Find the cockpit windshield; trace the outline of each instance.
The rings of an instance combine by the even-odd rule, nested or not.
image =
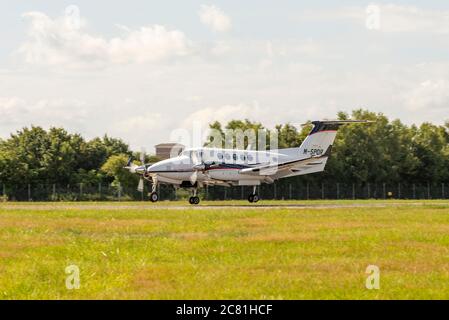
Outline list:
[[[203,152],[200,150],[185,150],[180,154],[183,156],[187,156],[191,161],[195,162],[199,162],[201,161],[203,156]]]

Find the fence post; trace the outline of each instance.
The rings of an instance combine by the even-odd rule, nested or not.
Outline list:
[[[98,186],[98,190],[100,201],[102,197],[102,186],[101,182],[99,182]]]
[[[370,183],[367,183],[367,199],[370,199]]]
[[[386,185],[387,184],[383,183],[383,199],[386,199]]]
[[[224,200],[226,200],[227,196],[227,187],[224,187]]]
[[[398,198],[401,199],[401,185],[402,184],[398,183]]]
[[[413,191],[413,199],[416,199],[416,185],[413,183],[412,187]]]
[[[276,184],[275,182],[273,183],[274,189],[274,195],[273,199],[276,199],[277,195]]]
[[[427,191],[428,199],[431,199],[430,192],[430,182],[427,182]]]
[[[289,185],[289,198],[291,201],[292,197],[292,187],[290,183]]]
[[[56,199],[56,186],[57,185],[53,184],[52,196],[52,200],[55,201]]]
[[[309,182],[307,182],[306,187],[306,199],[309,200]]]
[[[4,183],[3,184],[3,189],[2,187],[3,191],[2,195],[5,196],[6,194],[6,187]]]
[[[29,183],[28,186],[28,201],[31,201],[31,187]]]
[[[118,201],[121,201],[121,184],[122,183],[118,182]]]
[[[337,194],[337,201],[340,197],[340,187],[339,183],[336,184]]]
[[[352,187],[352,199],[355,200],[355,185],[353,182]]]
[[[444,183],[441,184],[442,190],[442,199],[445,199],[445,187]]]
[[[80,201],[83,193],[83,183],[80,183],[79,187],[79,191]]]
[[[321,188],[322,196],[323,201],[325,197],[324,187],[324,183],[322,183]]]

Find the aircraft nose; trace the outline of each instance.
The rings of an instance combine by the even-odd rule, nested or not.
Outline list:
[[[149,172],[154,172],[158,171],[159,167],[159,165],[157,164],[152,164],[154,165],[149,166],[147,170]]]
[[[140,174],[144,174],[146,171],[146,167],[144,166],[140,166],[136,168],[135,171],[136,173]]]

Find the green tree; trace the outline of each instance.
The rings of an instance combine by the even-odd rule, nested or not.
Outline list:
[[[130,173],[128,170],[124,169],[128,161],[128,154],[119,154],[117,155],[113,155],[108,158],[106,162],[102,165],[101,170],[108,176],[113,178],[113,185],[119,185],[119,183],[122,187],[129,188],[136,188],[138,181],[138,177],[134,174]]]

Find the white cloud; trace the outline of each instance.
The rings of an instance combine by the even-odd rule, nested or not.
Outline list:
[[[449,110],[449,81],[445,79],[441,79],[439,80],[427,80],[420,83],[403,95],[403,98],[405,105],[410,112],[438,112],[444,109]]]
[[[31,21],[28,32],[28,38],[21,46],[19,51],[28,63],[37,64],[75,66],[104,66],[108,64],[141,63],[158,61],[169,58],[187,55],[191,49],[191,42],[180,30],[169,30],[165,27],[160,25],[145,26],[136,30],[132,30],[121,27],[122,36],[109,39],[89,34],[86,29],[86,24],[83,20],[78,26],[67,22],[68,17],[62,17],[53,19],[40,12],[29,12],[22,15]]]
[[[219,56],[230,52],[232,48],[229,42],[219,41],[215,43],[215,44],[211,49],[211,53],[214,55]]]
[[[371,4],[368,8],[372,9],[367,11],[368,7],[353,7],[339,8],[328,10],[312,11],[308,11],[300,17],[307,20],[318,20],[322,21],[329,20],[353,21],[364,27],[371,18],[378,18],[379,25],[378,28],[373,28],[382,32],[393,33],[416,32],[441,34],[445,34],[449,33],[449,11],[441,10],[435,10],[425,9],[414,6],[391,4]],[[378,17],[372,16],[378,14]]]
[[[438,33],[445,34],[449,33],[449,11],[438,11],[419,8],[415,6],[405,6],[393,4],[389,4],[385,5],[380,5],[380,31],[389,32],[415,32]]]
[[[82,129],[89,117],[88,106],[85,102],[74,99],[42,99],[34,101],[28,101],[24,99],[16,97],[0,97],[0,127],[2,127],[1,134],[6,135],[10,132],[18,129],[23,126],[38,125],[45,127],[56,126],[64,126],[70,129]]]
[[[218,107],[207,107],[196,111],[191,114],[184,120],[183,125],[184,127],[189,128],[193,125],[191,124],[197,122],[206,126],[214,121],[219,121],[225,123],[233,119],[237,119],[252,118],[260,111],[258,106],[251,106],[246,104],[240,103],[242,104],[230,105],[226,105]]]
[[[195,111],[188,116],[182,123],[181,127],[191,129],[193,124],[198,123],[202,125],[203,129],[208,127],[209,124],[215,121],[220,121],[223,125],[232,120],[239,120],[248,119],[252,121],[260,122],[267,127],[272,128],[277,124],[286,122],[290,120],[296,122],[300,121],[297,115],[298,111],[292,110],[285,112],[282,114],[276,114],[273,109],[266,106],[262,106],[256,101],[250,103],[227,104],[215,107],[206,107]]]
[[[232,25],[231,20],[221,9],[213,5],[202,5],[199,14],[200,19],[202,23],[210,28],[214,31],[221,32],[225,32],[230,30]]]

